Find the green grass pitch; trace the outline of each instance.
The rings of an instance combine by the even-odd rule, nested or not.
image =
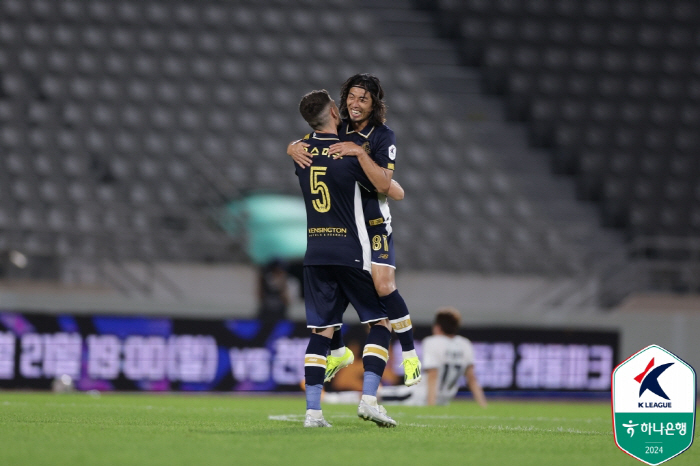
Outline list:
[[[388,406],[389,413],[400,423],[397,429],[381,429],[356,417],[354,405],[325,405],[324,414],[333,425],[332,429],[306,429],[302,427],[304,404],[302,396],[267,396],[110,394],[95,397],[82,393],[64,394],[0,392],[0,465],[90,465],[198,465],[279,465],[286,466],[315,464],[348,465],[541,465],[630,465],[643,464],[620,451],[613,441],[610,407],[608,403],[582,403],[492,400],[486,410],[469,401],[458,401],[447,407],[412,407]],[[700,447],[694,446],[668,463],[675,466],[700,464]]]

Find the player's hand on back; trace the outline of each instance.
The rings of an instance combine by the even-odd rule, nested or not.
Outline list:
[[[288,145],[287,150],[287,154],[292,157],[292,158],[296,164],[303,168],[309,167],[312,163],[312,158],[310,154],[304,149],[310,146],[309,144],[301,141],[294,141]]]
[[[349,141],[333,143],[329,148],[329,152],[336,158],[344,156],[353,156],[357,157],[365,153],[361,146]]]

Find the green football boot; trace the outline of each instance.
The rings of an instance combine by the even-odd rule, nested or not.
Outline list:
[[[354,362],[354,354],[349,348],[345,347],[345,353],[340,357],[335,357],[331,355],[327,355],[327,361],[324,382],[328,382],[342,369],[346,367]]]

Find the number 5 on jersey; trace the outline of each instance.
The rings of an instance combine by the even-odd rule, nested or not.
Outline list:
[[[312,202],[314,209],[319,212],[324,213],[330,211],[331,203],[330,194],[327,186],[324,182],[319,180],[319,177],[326,174],[327,167],[311,167],[310,178],[311,187],[310,188],[312,194],[319,194],[321,199],[314,199]]]

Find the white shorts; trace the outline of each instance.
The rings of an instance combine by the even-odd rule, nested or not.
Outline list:
[[[425,406],[427,399],[425,391],[420,384],[412,386],[399,385],[393,386],[381,386],[378,394],[382,404],[388,404],[386,405],[397,404],[411,406]],[[428,382],[424,381],[421,383],[424,384]]]

